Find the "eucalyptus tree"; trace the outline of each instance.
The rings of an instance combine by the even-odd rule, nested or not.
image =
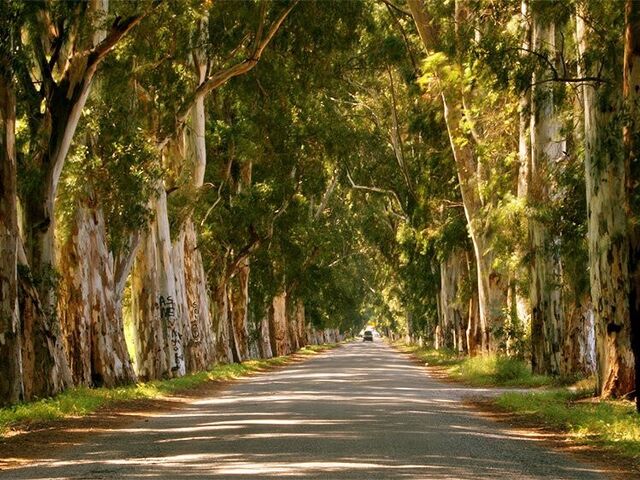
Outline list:
[[[474,74],[481,78],[481,72],[466,67],[464,45],[470,44],[477,26],[479,36],[488,25],[481,28],[477,24],[477,17],[469,6],[461,2],[455,2],[455,11],[445,6],[427,5],[421,0],[409,0],[408,5],[424,49],[430,55],[424,65],[425,75],[422,81],[428,87],[434,100],[439,98],[442,102],[451,148],[455,161],[464,208],[475,256],[479,301],[479,316],[481,336],[480,351],[497,351],[504,339],[504,313],[506,309],[506,287],[503,272],[495,268],[493,252],[491,248],[492,230],[483,212],[499,199],[495,193],[488,195],[484,191],[491,181],[487,174],[491,171],[489,151],[495,145],[477,132],[496,133],[488,126],[500,120],[499,115],[478,117],[477,110],[472,107],[473,102],[493,100],[494,105],[487,109],[493,113],[509,111],[512,100],[508,95],[492,96],[486,86],[486,82],[476,81]],[[459,27],[452,35],[456,39],[453,48],[447,48],[446,39],[452,36],[443,30],[448,23],[444,23],[439,15],[455,17],[454,25]],[[509,120],[502,128],[513,128]],[[510,138],[497,135],[496,140]],[[483,120],[489,120],[486,126],[482,125]],[[446,52],[455,52],[449,57]]]
[[[627,234],[625,179],[625,164],[622,136],[621,104],[622,100],[622,43],[619,34],[622,30],[623,12],[613,4],[594,2],[580,2],[576,16],[578,48],[580,54],[579,75],[585,79],[583,86],[585,174],[587,188],[589,263],[591,293],[595,314],[597,357],[597,391],[604,396],[619,396],[627,394],[634,389],[634,362],[631,347],[631,321],[629,299],[629,246]]]
[[[110,386],[129,382],[135,379],[124,336],[122,303],[135,252],[135,247],[141,231],[151,219],[147,204],[161,173],[158,154],[151,139],[145,111],[136,97],[136,80],[123,82],[130,70],[127,55],[107,61],[86,107],[91,114],[80,128],[61,178],[61,186],[56,208],[60,249],[58,264],[60,279],[58,310],[74,382],[81,385],[101,385]]]
[[[24,392],[21,347],[22,339],[18,306],[18,274],[17,270],[19,237],[18,222],[17,173],[16,148],[16,87],[14,74],[17,37],[19,30],[20,9],[12,2],[2,1],[0,17],[0,355],[4,359],[0,368],[0,405],[15,403],[23,398]]]
[[[555,97],[553,85],[549,80],[558,57],[556,49],[556,23],[554,3],[533,1],[531,5],[531,50],[545,59],[533,71],[531,93],[531,157],[528,173],[528,202],[540,211],[557,193],[557,187],[554,182],[555,166],[563,159],[564,139],[562,135],[558,101]],[[535,373],[560,374],[562,334],[565,313],[562,295],[561,264],[557,247],[558,239],[553,237],[543,220],[534,215],[529,222],[529,237],[531,253],[530,298],[531,318],[532,368]]]
[[[24,290],[20,303],[24,337],[22,356],[26,398],[57,393],[72,381],[61,341],[59,320],[55,317],[56,265],[54,240],[55,224],[54,206],[61,173],[97,71],[105,59],[126,36],[155,7],[151,1],[115,3],[109,8],[101,2],[27,2],[24,6],[24,23],[19,37],[21,66],[16,72],[20,87],[20,111],[27,127],[19,140],[19,183],[21,203],[24,209],[24,258],[18,263],[32,287]]]
[[[626,187],[628,198],[627,213],[629,217],[629,237],[630,251],[629,264],[630,288],[629,302],[632,345],[635,357],[635,390],[636,408],[640,412],[640,395],[638,394],[640,385],[640,229],[639,222],[640,208],[638,186],[640,171],[638,164],[640,157],[640,115],[638,114],[640,106],[640,2],[627,0],[625,4],[625,33],[623,75],[623,94],[626,110],[630,116],[624,130]]]
[[[158,35],[179,41],[168,43],[170,62],[163,62],[163,52],[156,52],[160,67],[184,87],[182,91],[160,89],[162,102],[159,106],[168,105],[167,109],[154,112],[158,117],[157,147],[162,153],[167,175],[159,185],[153,202],[154,220],[144,237],[134,267],[132,280],[133,294],[132,310],[138,347],[137,351],[139,368],[144,365],[144,377],[155,378],[165,375],[181,375],[187,370],[198,370],[215,360],[210,329],[211,320],[205,277],[195,231],[188,208],[181,211],[182,218],[174,223],[169,211],[177,211],[167,193],[176,192],[173,196],[177,203],[202,189],[206,164],[206,115],[204,109],[207,96],[233,78],[245,74],[255,67],[264,51],[297,3],[292,2],[282,7],[269,3],[258,5],[246,3],[239,10],[235,1],[210,6],[195,4],[191,12],[181,11],[184,21],[182,29],[168,30],[160,18],[158,28],[140,41],[149,47],[148,41]],[[155,71],[149,73],[162,85],[166,80]],[[160,358],[154,353],[159,350],[167,353],[166,358]],[[166,95],[170,91],[177,95]]]

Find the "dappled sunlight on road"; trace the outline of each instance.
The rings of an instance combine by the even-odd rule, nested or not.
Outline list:
[[[128,427],[102,431],[86,444],[20,469],[0,473],[0,479],[88,478],[165,479],[254,479],[258,478],[343,479],[594,479],[603,478],[592,468],[577,464],[560,454],[538,447],[538,437],[510,431],[469,411],[462,401],[463,396],[480,394],[487,389],[473,389],[442,383],[427,377],[424,370],[380,342],[373,344],[354,343],[290,368],[241,380],[215,397],[192,401],[183,408],[131,423]]]

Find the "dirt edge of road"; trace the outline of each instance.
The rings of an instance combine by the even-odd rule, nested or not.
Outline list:
[[[629,459],[605,448],[579,442],[567,435],[565,431],[550,426],[542,421],[538,421],[500,408],[487,397],[469,397],[464,404],[486,418],[499,423],[516,434],[528,437],[549,448],[571,456],[579,462],[593,466],[612,480],[628,480],[632,478],[640,478],[640,465],[629,465]],[[439,381],[452,384],[474,387],[466,383],[450,377],[444,368],[426,365],[412,353],[402,351],[389,343],[389,346],[399,353],[407,357],[415,364],[421,367],[427,375]]]
[[[330,351],[343,346],[341,344],[336,347],[321,351],[312,356],[297,353],[291,354],[285,363],[268,367],[232,380],[212,380],[191,389],[186,389],[172,395],[154,399],[132,400],[113,403],[85,416],[71,417],[45,422],[35,422],[13,431],[8,435],[0,438],[0,450],[3,454],[0,458],[0,470],[7,470],[20,467],[35,461],[42,461],[55,452],[81,444],[91,436],[124,427],[135,421],[148,419],[180,408],[191,401],[218,394],[240,380],[269,373],[325,355]]]

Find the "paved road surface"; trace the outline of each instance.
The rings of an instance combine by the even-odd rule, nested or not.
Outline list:
[[[351,344],[288,368],[242,380],[213,398],[196,400],[184,408],[95,437],[88,443],[66,451],[38,464],[0,473],[0,479],[92,479],[115,478],[138,479],[273,479],[277,478],[318,479],[602,479],[594,467],[579,464],[562,454],[545,449],[531,439],[504,430],[502,425],[479,417],[460,403],[460,399],[468,390],[428,378],[423,370],[384,344],[377,342]]]

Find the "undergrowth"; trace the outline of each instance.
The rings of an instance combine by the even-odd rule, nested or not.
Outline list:
[[[536,420],[567,433],[573,439],[581,442],[602,446],[630,459],[638,466],[640,462],[640,416],[635,411],[634,405],[629,401],[600,400],[592,397],[593,389],[573,391],[566,389],[539,392],[525,393],[506,393],[495,399],[495,404],[502,409]]]
[[[427,365],[443,367],[447,374],[454,378],[473,385],[482,386],[537,387],[565,382],[564,380],[546,376],[532,374],[530,369],[524,361],[519,359],[496,355],[479,356],[475,357],[462,356],[453,351],[442,349],[438,350],[411,345],[399,344],[395,346],[403,351],[411,353]]]

